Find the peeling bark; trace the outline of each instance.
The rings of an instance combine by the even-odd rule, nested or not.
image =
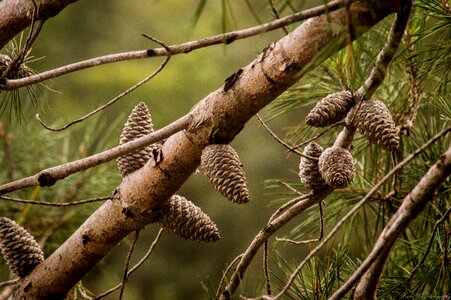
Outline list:
[[[317,53],[327,47],[330,55],[344,46],[344,32],[346,28],[346,13],[343,9],[326,16],[316,17],[305,22],[290,34],[268,46],[256,59],[231,79],[226,81],[226,85],[213,92],[195,106],[191,111],[192,117],[189,129],[177,133],[169,138],[162,147],[163,159],[156,167],[150,162],[141,169],[127,176],[115,191],[113,199],[102,206],[57,250],[20,282],[13,299],[62,299],[72,287],[123,239],[130,233],[158,220],[159,214],[169,199],[198,167],[203,148],[210,143],[229,143],[252,116],[298,80],[305,71],[321,63],[321,59],[315,59]],[[368,2],[355,2],[350,7],[349,15],[356,38],[392,11],[388,9],[377,10]]]

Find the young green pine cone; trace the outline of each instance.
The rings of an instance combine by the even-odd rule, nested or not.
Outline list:
[[[318,164],[319,168],[319,171],[326,183],[334,188],[341,189],[345,188],[348,184],[352,182],[354,175],[355,170],[353,160],[351,153],[347,150],[341,147],[332,147],[328,148],[320,155]]]
[[[186,239],[208,242],[213,242],[220,239],[219,231],[216,226],[206,214],[198,207],[184,197],[177,195],[173,195],[169,201],[168,208],[159,220],[158,223],[162,228],[176,235]]]
[[[323,127],[331,125],[345,118],[350,109],[354,106],[354,99],[350,91],[342,91],[337,93],[331,94],[327,96],[318,102],[314,108],[310,111],[306,118],[306,124],[316,127]]]
[[[44,260],[44,255],[38,244],[35,240],[32,235],[14,221],[5,217],[0,217],[0,248],[4,256],[5,261],[9,266],[11,271],[22,278],[30,272],[39,264]]]
[[[122,133],[120,137],[120,145],[124,144],[130,141],[141,137],[154,131],[150,114],[145,102],[141,102],[136,105],[129,116],[127,121],[124,125]],[[129,174],[141,168],[151,157],[153,148],[159,147],[159,144],[155,144],[146,147],[136,152],[125,155],[118,158],[117,162],[119,170],[124,177]]]
[[[373,101],[363,101],[355,119],[355,124],[359,132],[368,138],[372,142],[377,144],[384,149],[391,151],[397,150],[399,146],[399,137],[397,128],[388,109],[383,102],[377,100]]]
[[[321,175],[319,171],[318,162],[301,156],[299,167],[300,171],[299,172],[299,176],[301,181],[305,187],[315,190],[321,189],[327,185]],[[303,153],[309,156],[319,158],[323,151],[323,148],[319,144],[314,141],[310,142],[305,148]]]
[[[249,202],[249,194],[244,171],[237,152],[228,144],[213,144],[208,146],[202,151],[201,161],[201,165],[207,177],[215,189],[219,191],[227,198],[233,202],[239,204]]]

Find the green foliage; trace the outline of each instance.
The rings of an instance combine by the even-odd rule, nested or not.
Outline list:
[[[336,191],[326,199],[324,207],[324,221],[326,234],[349,211],[358,200],[398,162],[417,149],[433,136],[451,124],[449,98],[450,40],[450,6],[443,1],[418,1],[412,15],[408,34],[403,41],[383,83],[374,97],[383,101],[391,112],[396,124],[401,130],[401,147],[394,155],[382,150],[359,134],[354,139],[351,150],[357,170],[353,185],[344,190]],[[327,247],[337,249],[333,256],[327,251],[314,258],[300,273],[288,293],[292,299],[324,299],[331,294],[323,280],[339,266],[349,271],[340,274],[339,278],[345,281],[356,267],[356,260],[363,260],[370,251],[380,232],[399,207],[402,200],[412,189],[426,172],[450,146],[451,137],[447,135],[435,143],[383,185],[376,195],[335,235],[335,242]],[[393,299],[405,296],[419,297],[423,295],[445,295],[450,287],[451,271],[447,262],[451,253],[451,244],[446,234],[450,227],[449,219],[442,224],[437,234],[431,236],[433,226],[449,206],[451,183],[449,178],[437,192],[434,198],[420,216],[399,239],[387,262],[378,293],[380,299]],[[286,132],[286,139],[294,146],[324,131],[307,126],[303,120],[314,104],[326,95],[342,90],[351,89],[355,91],[367,77],[375,58],[385,39],[392,20],[388,18],[360,39],[327,60],[319,67],[300,80],[296,87],[289,90],[272,103],[266,113],[271,118],[277,118],[285,114],[296,112],[301,121]],[[310,208],[300,222],[291,228],[289,237],[295,240],[306,240],[318,237],[319,217],[317,209]],[[278,255],[277,260],[280,271],[276,281],[281,288],[295,268],[289,261],[296,260]],[[316,139],[323,147],[332,144],[341,128],[336,127]],[[425,262],[409,280],[410,274],[420,261],[431,238],[433,243]],[[275,198],[274,203],[283,203],[290,198],[273,193]],[[273,191],[281,187],[273,181],[267,181],[267,188]],[[334,285],[333,277],[329,277],[330,284]]]

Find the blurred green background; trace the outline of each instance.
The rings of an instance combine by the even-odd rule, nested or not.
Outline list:
[[[79,158],[115,146],[118,142],[122,126],[131,110],[141,100],[149,106],[155,128],[160,128],[187,113],[191,107],[211,92],[219,88],[227,77],[241,67],[251,62],[266,45],[284,35],[282,29],[225,45],[213,46],[173,57],[165,69],[148,83],[99,114],[62,132],[50,132],[42,128],[33,117],[38,111],[50,126],[58,127],[94,109],[128,88],[155,70],[163,59],[156,58],[105,65],[62,76],[45,83],[47,87],[40,87],[38,93],[39,109],[29,105],[23,96],[23,121],[10,120],[7,113],[1,117],[9,139],[14,163],[14,178],[22,178],[47,167]],[[225,266],[244,250],[275,209],[271,204],[272,196],[265,191],[264,179],[279,178],[297,182],[298,157],[289,154],[268,135],[254,117],[231,144],[238,152],[245,169],[251,194],[251,202],[245,205],[232,204],[213,189],[202,172],[192,176],[179,193],[201,207],[219,227],[222,239],[210,245],[187,241],[165,233],[149,260],[130,279],[125,290],[125,299],[209,299],[207,289],[215,291]],[[144,33],[154,36],[168,45],[177,44],[226,31],[241,29],[274,19],[267,1],[80,1],[64,9],[58,16],[47,21],[30,54],[37,60],[28,65],[36,71],[42,71],[105,54],[159,47],[140,35]],[[74,231],[100,204],[91,204],[84,207],[60,209],[12,204],[4,204],[1,214],[16,219],[40,240],[45,242],[46,257]],[[50,201],[71,200],[107,195],[120,183],[121,178],[114,161],[80,174],[73,175],[50,188],[22,190],[18,195],[24,198]],[[131,238],[124,241],[83,280],[83,287],[97,295],[120,282],[125,258]],[[131,266],[139,260],[154,238],[159,227],[150,224],[141,235],[137,248],[131,260]],[[280,136],[303,119],[303,115],[288,114],[282,119],[272,120],[269,124]],[[263,281],[261,259],[257,257],[250,271],[258,270],[257,275],[249,277],[240,287],[245,290],[258,290]],[[302,7],[302,0],[283,10],[282,16]],[[2,262],[2,277],[7,280],[6,268]],[[304,248],[290,247],[291,251],[302,252]],[[3,171],[2,182],[10,180]],[[105,299],[117,299],[116,292]],[[203,2],[202,14],[196,13]]]

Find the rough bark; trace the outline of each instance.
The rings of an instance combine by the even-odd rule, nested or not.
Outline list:
[[[31,22],[34,10],[33,1],[11,0],[0,1],[0,49],[4,47],[6,43],[12,39],[16,35],[29,26]],[[35,13],[35,20],[45,20],[55,16],[68,5],[78,0],[35,0],[38,9]]]
[[[224,86],[209,95],[195,106],[192,111],[192,120],[188,130],[179,132],[168,139],[162,147],[163,160],[155,166],[151,163],[146,164],[143,168],[127,176],[115,191],[113,199],[102,206],[57,250],[20,283],[13,299],[62,299],[73,286],[124,238],[131,232],[157,220],[160,212],[170,198],[197,168],[203,147],[211,143],[229,143],[252,116],[297,81],[306,70],[320,63],[320,59],[314,60],[316,53],[327,47],[330,54],[344,46],[343,32],[346,28],[346,11],[340,10],[329,15],[310,19],[284,38],[271,44],[250,64],[226,79]],[[388,9],[377,9],[368,2],[351,4],[349,13],[352,25],[353,37],[357,37],[392,11]]]
[[[435,190],[442,184],[451,173],[451,148],[449,148],[433,166],[428,171],[410,193],[404,199],[401,206],[393,216],[380,235],[373,249],[368,257],[362,265],[364,265],[375,253],[379,253],[370,266],[363,275],[353,294],[353,299],[375,299],[377,287],[387,259],[391,250],[400,234],[406,229],[410,222],[416,218],[426,206],[434,197]]]

